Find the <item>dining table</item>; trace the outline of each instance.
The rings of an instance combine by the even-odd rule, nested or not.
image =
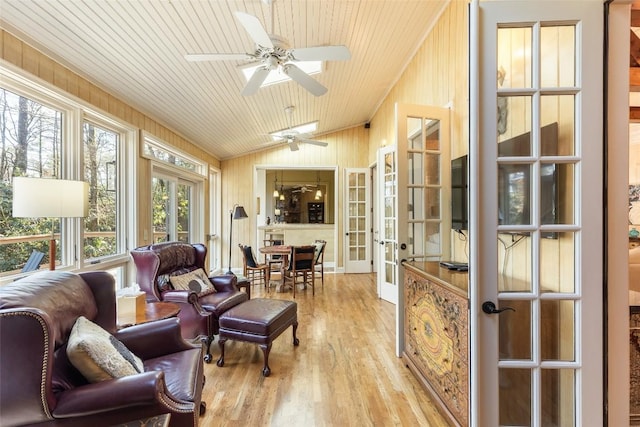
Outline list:
[[[267,245],[259,248],[259,252],[265,255],[279,255],[282,257],[282,261],[280,264],[280,278],[276,287],[276,292],[281,292],[284,290],[285,274],[288,264],[288,260],[291,250],[291,245]],[[270,280],[270,282],[275,281],[276,280]]]

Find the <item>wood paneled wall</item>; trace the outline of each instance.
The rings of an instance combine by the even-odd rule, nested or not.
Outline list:
[[[86,79],[66,68],[5,30],[0,28],[0,58],[51,85],[65,92],[69,95],[87,103],[108,114],[150,134],[180,150],[186,153],[203,160],[213,167],[220,167],[220,161],[175,132],[100,88]],[[138,194],[138,239],[135,245],[150,243],[151,235],[151,210],[150,199],[151,195],[150,178],[151,169],[149,160],[138,157],[138,179],[136,183]],[[143,232],[146,228],[149,232],[147,240],[143,239]],[[205,185],[206,200],[208,203],[208,185]]]
[[[371,120],[369,158],[369,162],[374,162],[377,151],[381,146],[395,144],[395,126],[394,111],[396,103],[417,104],[451,108],[451,158],[456,158],[468,152],[468,29],[468,1],[452,1],[442,14],[423,44],[418,50],[400,78]]]

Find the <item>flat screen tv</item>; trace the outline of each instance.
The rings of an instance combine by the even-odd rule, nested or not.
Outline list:
[[[531,170],[529,164],[500,164],[498,172],[498,224],[522,225],[531,224],[530,206],[531,198]],[[460,231],[468,231],[468,155],[451,160],[451,207],[452,229]],[[559,202],[558,181],[559,169],[557,164],[546,163],[541,166],[540,189],[540,212],[542,224],[553,224],[558,223],[559,215]],[[531,133],[524,133],[499,144],[499,155],[503,157],[510,156],[530,156]],[[541,128],[542,155],[557,155],[558,123],[552,123]],[[557,238],[557,233],[547,232],[542,234],[543,238]]]
[[[498,225],[526,225],[531,224],[531,168],[529,164],[500,164],[498,168]],[[540,196],[539,200],[540,208],[540,219],[542,224],[558,224],[558,180],[559,168],[557,164],[551,163],[542,163],[540,170]],[[499,144],[499,156],[530,156],[531,134],[527,132],[505,141]],[[558,123],[552,123],[541,128],[541,154],[548,156],[557,154],[558,128]],[[545,238],[557,238],[557,233],[545,232],[540,235]]]
[[[468,229],[468,156],[467,155],[451,160],[451,211],[452,229],[460,231]]]

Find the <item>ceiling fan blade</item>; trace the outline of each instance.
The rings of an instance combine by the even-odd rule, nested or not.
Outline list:
[[[299,149],[299,147],[295,140],[292,139],[288,141],[289,146],[291,151],[298,151]]]
[[[270,71],[268,68],[263,66],[256,69],[254,73],[246,85],[241,93],[244,96],[248,96],[252,95],[258,91],[264,81],[267,77]]]
[[[255,57],[245,53],[206,53],[204,54],[189,54],[185,55],[185,59],[190,62],[216,61],[221,60],[248,60],[255,59]]]
[[[262,24],[255,16],[242,12],[238,11],[234,13],[236,17],[240,22],[256,44],[263,47],[270,48],[275,48],[268,34],[264,28]]]
[[[294,59],[298,61],[319,61],[342,60],[348,60],[352,57],[349,50],[346,46],[340,45],[336,45],[334,46],[322,46],[306,48],[294,49],[291,50],[291,54]]]
[[[319,146],[325,147],[329,144],[326,142],[302,138],[299,138],[300,141],[306,143]]]
[[[286,64],[283,68],[283,72],[310,92],[316,96],[321,96],[327,92],[327,88],[322,85],[299,68],[293,64]]]

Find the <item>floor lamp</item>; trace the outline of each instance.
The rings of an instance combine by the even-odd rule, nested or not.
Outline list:
[[[85,218],[88,214],[88,200],[89,186],[88,182],[56,179],[17,177],[13,177],[13,198],[12,213],[13,217],[28,218],[51,218],[51,236],[49,250],[49,270],[55,270],[56,256],[56,245],[54,223],[54,218]]]
[[[231,267],[232,242],[232,236],[233,220],[248,218],[248,216],[243,206],[236,204],[230,211],[230,227],[229,250],[229,269],[226,274],[233,274]]]

